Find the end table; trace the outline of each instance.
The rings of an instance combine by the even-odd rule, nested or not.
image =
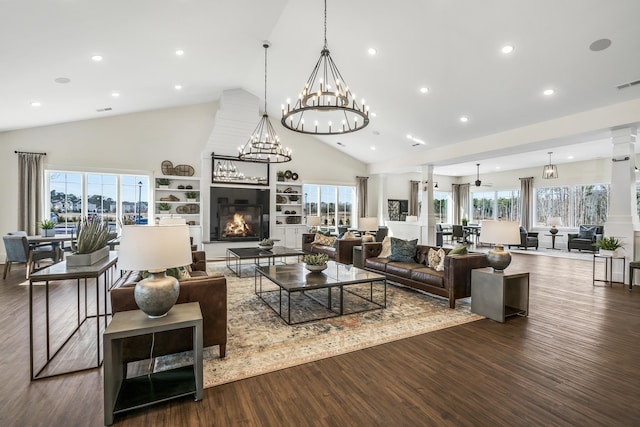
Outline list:
[[[496,321],[504,323],[506,318],[512,316],[527,316],[529,303],[529,272],[496,272],[491,268],[472,269],[471,286],[471,311]]]

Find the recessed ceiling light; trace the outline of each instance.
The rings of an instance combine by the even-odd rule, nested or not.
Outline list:
[[[371,112],[370,115],[372,117],[377,117],[377,113],[373,112]]]
[[[100,55],[93,55],[91,58],[93,61],[98,62],[103,60],[103,57]]]
[[[469,119],[467,116],[462,116],[459,118],[460,122],[465,123],[467,123]]]
[[[54,82],[61,84],[66,84],[70,82],[70,78],[60,77],[55,79],[54,78]]]
[[[514,48],[512,45],[506,45],[502,47],[501,51],[505,54],[509,54],[513,52]]]
[[[502,168],[500,166],[496,166],[495,168],[496,170],[500,170]]]
[[[175,53],[177,56],[181,56],[184,55],[184,50],[178,49],[180,50],[176,50]]]
[[[545,89],[543,92],[544,95],[546,96],[550,96],[554,94],[555,94],[555,90],[553,89]]]
[[[31,106],[34,107],[40,107],[41,105],[41,103],[37,101],[33,101],[32,103],[31,101]]]
[[[376,149],[376,147],[374,146],[369,147],[371,148],[371,150],[375,151]]]
[[[177,84],[178,85],[176,85],[173,87],[177,90],[181,90],[182,89],[182,85]]]
[[[572,155],[568,156],[567,158],[571,160],[572,159],[574,159],[574,156]]]
[[[377,54],[377,50],[374,48],[369,48],[367,52],[368,52],[369,55],[373,55],[372,56]]]
[[[114,92],[110,95],[115,98],[116,98],[120,96],[120,93],[116,92]]]
[[[426,87],[421,87],[420,90],[420,92],[424,94],[428,93],[429,89]]]
[[[426,143],[426,142],[410,134],[407,134],[406,138],[412,141],[418,143],[415,145],[425,145]]]

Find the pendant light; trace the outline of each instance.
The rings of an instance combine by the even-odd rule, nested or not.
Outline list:
[[[277,135],[269,119],[267,112],[267,50],[270,46],[269,41],[263,41],[263,47],[265,50],[265,77],[264,112],[259,122],[248,141],[244,146],[239,148],[239,160],[267,163],[282,163],[291,161],[291,150],[288,148],[283,148]]]
[[[282,105],[282,125],[291,130],[302,133],[317,135],[334,135],[354,132],[362,129],[369,124],[369,109],[363,98],[359,104],[356,97],[345,81],[331,57],[327,44],[327,5],[325,0],[324,5],[324,45],[319,59],[293,107],[290,100],[287,100],[287,105]]]
[[[552,152],[548,152],[549,158],[549,164],[544,166],[543,169],[542,178],[545,179],[556,179],[558,178],[558,174],[557,165],[552,164],[551,160],[551,156]]]

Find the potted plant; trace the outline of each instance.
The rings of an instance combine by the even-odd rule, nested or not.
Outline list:
[[[274,241],[272,239],[266,238],[262,240],[258,243],[258,245],[259,247],[264,250],[268,250],[272,249],[274,245]]]
[[[327,262],[329,258],[327,254],[308,254],[303,256],[303,261],[305,264],[305,268],[312,272],[318,272],[322,271],[327,268]]]
[[[44,237],[51,237],[55,236],[55,224],[52,220],[48,219],[44,219],[46,220],[42,220],[39,224],[40,229],[41,227],[41,236]]]
[[[187,200],[187,202],[191,202],[192,203],[196,202],[196,200],[198,196],[198,192],[193,191],[189,191],[185,193]]]
[[[603,237],[602,239],[592,245],[600,249],[598,254],[605,256],[609,256],[618,257],[618,250],[624,246],[617,238],[613,237]]]
[[[158,189],[167,189],[169,188],[170,180],[166,178],[158,178],[157,177],[156,182],[158,186]]]
[[[167,212],[170,211],[171,208],[169,204],[167,203],[160,203],[158,206],[159,211],[163,212]]]
[[[109,233],[108,223],[97,219],[90,220],[85,218],[78,222],[76,238],[71,241],[72,254],[68,255],[66,259],[68,266],[83,266],[90,265],[109,255],[109,248],[106,243],[112,238],[115,237],[115,233]]]
[[[463,226],[467,226],[468,224],[468,220],[465,216],[465,218],[463,218],[462,217],[461,222]]]
[[[277,181],[285,181],[285,172],[283,171],[278,171],[277,174]]]

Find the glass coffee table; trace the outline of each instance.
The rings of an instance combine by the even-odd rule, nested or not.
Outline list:
[[[304,252],[296,249],[279,246],[275,246],[269,250],[265,250],[258,247],[234,248],[228,248],[226,251],[226,266],[239,277],[242,277],[242,267],[247,265],[250,263],[243,263],[242,261],[250,260],[252,265],[260,265],[261,260],[266,259],[268,265],[276,265],[276,258],[284,258],[294,256],[300,257],[304,255]]]
[[[290,325],[308,322],[333,317],[386,308],[386,280],[385,276],[349,265],[329,261],[327,269],[320,272],[308,272],[302,263],[279,265],[255,266],[255,293],[286,323]]]

